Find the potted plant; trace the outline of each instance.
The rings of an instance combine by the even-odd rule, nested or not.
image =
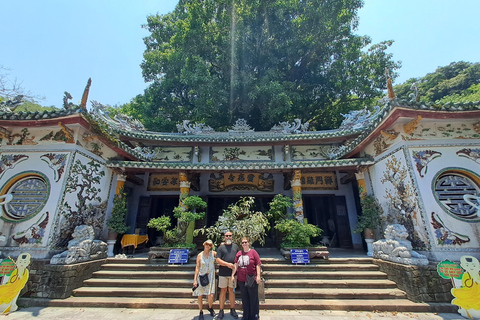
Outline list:
[[[374,196],[370,195],[366,195],[361,198],[361,203],[362,215],[360,215],[358,221],[357,226],[354,230],[355,233],[363,232],[366,244],[367,244],[367,255],[372,257],[373,253],[373,242],[375,237],[374,230],[381,225],[381,219],[382,209]]]
[[[188,196],[182,201],[183,205],[178,206],[174,208],[174,216],[178,219],[180,231],[184,232],[185,241],[184,242],[188,244],[193,244],[193,235],[195,227],[195,221],[201,219],[205,216],[205,212],[197,212],[200,210],[206,210],[207,204],[204,200],[197,196]]]
[[[108,243],[108,248],[107,255],[112,258],[113,255],[113,249],[118,236],[118,234],[123,234],[129,229],[125,221],[127,212],[127,198],[126,193],[122,190],[117,194],[115,194],[113,201],[113,206],[110,218],[107,220],[108,236],[107,245]]]
[[[366,195],[361,198],[361,205],[362,213],[359,217],[357,225],[354,231],[355,233],[364,232],[365,239],[374,239],[374,230],[381,225],[381,220],[382,208],[378,203],[375,197],[371,195]]]

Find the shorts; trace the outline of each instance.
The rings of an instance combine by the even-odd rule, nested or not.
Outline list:
[[[237,282],[236,281],[236,276],[234,281],[233,283],[231,279],[231,276],[219,276],[219,288],[234,287],[235,287],[234,282]]]

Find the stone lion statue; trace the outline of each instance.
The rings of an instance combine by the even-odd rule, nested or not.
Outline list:
[[[82,262],[90,260],[102,259],[107,257],[107,245],[105,242],[98,240],[94,240],[94,231],[93,227],[86,225],[81,225],[76,227],[72,235],[73,239],[68,242],[68,250],[54,256],[50,259],[50,264],[70,264]]]
[[[373,243],[373,258],[381,259],[403,264],[412,265],[428,265],[428,260],[425,256],[414,251],[410,241],[407,239],[408,233],[405,227],[400,224],[392,224],[387,227],[384,233],[385,239],[377,241]]]

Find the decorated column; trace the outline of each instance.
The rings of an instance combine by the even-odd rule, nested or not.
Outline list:
[[[363,198],[367,193],[366,189],[365,176],[364,172],[357,172],[355,174],[357,182],[359,193],[360,198]]]
[[[296,219],[303,224],[304,216],[303,208],[302,193],[301,174],[301,170],[295,170],[293,179],[291,182],[292,189],[293,193],[293,199],[295,215]]]
[[[179,205],[181,206],[185,209],[187,209],[183,203],[184,199],[189,196],[190,188],[190,183],[187,179],[187,176],[185,172],[180,172],[179,174],[180,186],[180,190]],[[193,243],[193,231],[195,228],[195,222],[193,221],[194,222],[190,222],[187,228],[186,237],[186,243]]]
[[[109,233],[107,241],[107,256],[109,257],[113,257],[114,255],[114,251],[113,253],[115,243],[116,243],[118,233],[117,232],[117,231],[112,230],[111,232],[109,229]],[[117,184],[116,188],[115,197],[121,196],[121,192],[123,191],[126,179],[126,176],[122,173],[117,173]],[[112,209],[112,216],[115,212]],[[115,209],[115,205],[114,205],[113,209]]]
[[[360,172],[355,173],[356,178],[359,192],[360,199],[364,198],[367,194],[365,179],[365,175],[364,171],[360,171]],[[367,247],[367,256],[373,256],[373,244],[374,240],[373,235],[373,233],[371,238],[365,236],[365,240]]]

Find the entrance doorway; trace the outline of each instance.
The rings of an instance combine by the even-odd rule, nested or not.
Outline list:
[[[164,215],[171,218],[171,225],[175,227],[177,220],[173,215],[173,211],[174,207],[178,206],[179,202],[179,196],[151,196],[149,197],[140,197],[139,207],[136,222],[136,228],[140,228],[140,234],[147,234],[149,238],[152,245],[155,244],[157,237],[161,236],[161,232],[154,230],[156,229],[147,228],[147,225],[150,219],[159,217]]]
[[[345,198],[344,196],[326,195],[303,195],[304,214],[309,223],[316,225],[323,230],[322,237],[312,238],[312,243],[320,243],[323,239],[323,237],[327,237],[331,247],[344,248],[352,249],[353,247]]]

